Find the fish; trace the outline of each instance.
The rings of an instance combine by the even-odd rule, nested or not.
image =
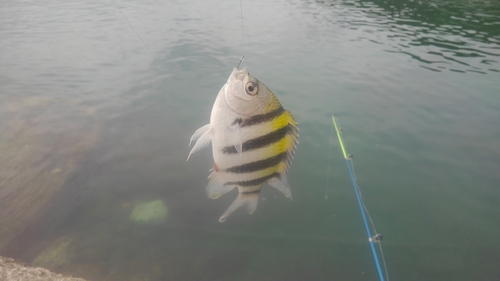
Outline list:
[[[298,126],[290,111],[284,109],[278,99],[264,84],[254,77],[244,68],[240,70],[234,68],[227,81],[218,93],[211,112],[210,123],[203,126],[195,131],[190,140],[190,145],[195,142],[186,161],[188,161],[192,154],[202,149],[212,143],[213,167],[208,178],[209,182],[206,188],[208,198],[216,199],[235,188],[239,191],[238,196],[218,220],[223,223],[237,208],[245,207],[248,213],[252,214],[256,209],[262,184],[266,183],[277,189],[287,197],[293,201],[287,176],[298,142]]]

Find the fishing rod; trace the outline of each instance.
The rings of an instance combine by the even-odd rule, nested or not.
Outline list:
[[[339,127],[337,123],[334,115],[332,113],[332,119],[334,127],[336,131],[342,152],[347,165],[350,176],[355,192],[357,200],[361,213],[366,232],[367,233],[370,246],[373,256],[378,274],[380,281],[385,281],[383,272],[382,272],[378,256],[374,244],[378,243],[383,263],[387,281],[389,281],[385,260],[380,242],[382,238],[382,235],[377,233],[368,211],[362,200],[359,187],[356,181],[354,173],[354,169],[352,161],[353,155],[347,154],[344,145],[341,132],[342,131]],[[375,235],[372,236],[367,220],[367,216],[370,220],[371,224],[374,231]]]

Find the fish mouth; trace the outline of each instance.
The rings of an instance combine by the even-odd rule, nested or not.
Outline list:
[[[244,84],[246,80],[249,80],[249,74],[246,68],[239,70],[236,68],[234,68],[224,88],[224,92],[225,100],[226,105],[234,112],[241,115],[249,115],[253,113],[256,109],[251,106],[251,102],[255,99],[252,97],[247,95],[246,93],[239,93],[242,91],[244,92]]]
[[[248,75],[249,74],[246,68],[239,70],[236,68],[234,68],[231,76],[235,79],[243,82],[244,80]]]
[[[249,75],[248,71],[244,68],[240,70],[236,68],[234,68],[230,78],[228,82],[228,84],[233,84],[233,87],[240,88],[244,88],[243,83],[244,85],[245,80]],[[252,99],[250,98],[246,98],[245,94],[243,96],[236,94],[231,94],[233,98],[243,101],[249,101]],[[227,93],[229,87],[226,84],[225,92],[226,96],[231,93]],[[234,88],[230,90],[235,90],[236,92],[238,91]]]

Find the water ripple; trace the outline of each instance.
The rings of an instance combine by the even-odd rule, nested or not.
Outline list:
[[[497,12],[500,8],[500,3],[496,1],[487,2],[479,1],[388,1],[375,0],[371,1],[316,1],[333,9],[333,15],[330,10],[322,15],[327,21],[339,23],[342,27],[352,30],[362,31],[363,35],[358,37],[359,39],[390,46],[387,52],[406,54],[411,58],[418,61],[423,68],[440,72],[444,70],[459,72],[475,72],[485,74],[489,72],[499,72],[500,50],[500,19]]]

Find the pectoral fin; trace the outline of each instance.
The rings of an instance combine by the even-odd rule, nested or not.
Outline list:
[[[229,128],[228,139],[229,143],[233,145],[240,156],[242,153],[242,141],[240,129],[240,125],[242,121],[242,119],[240,118],[236,118]]]
[[[190,140],[190,146],[193,141],[197,141],[196,142],[189,154],[187,159],[186,160],[187,162],[192,154],[198,151],[207,146],[210,142],[212,137],[210,128],[211,130],[210,124],[207,124],[196,130],[194,134],[192,136]]]

